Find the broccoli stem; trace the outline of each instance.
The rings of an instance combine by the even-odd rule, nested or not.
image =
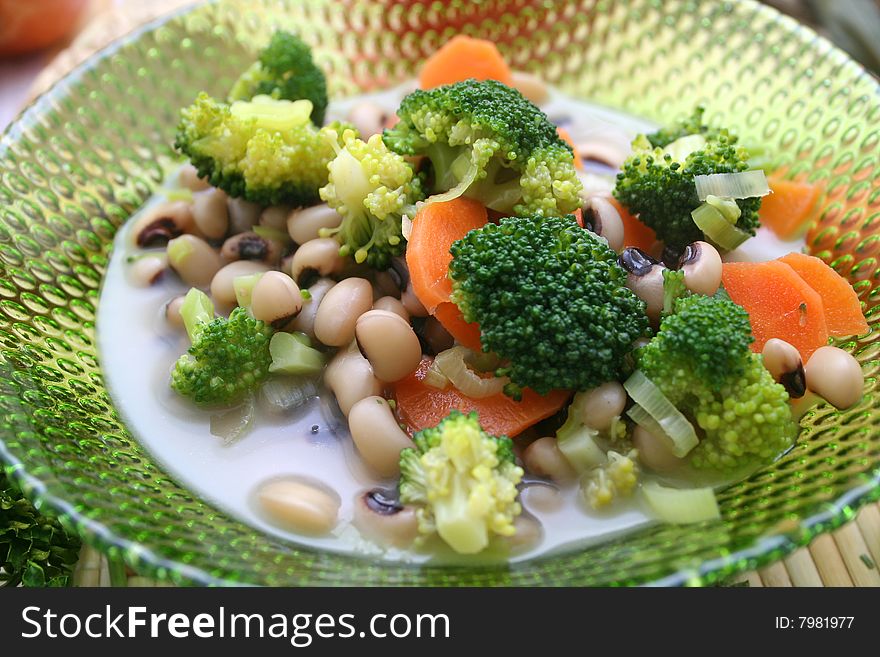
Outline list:
[[[487,524],[469,508],[471,504],[467,494],[467,488],[458,477],[453,477],[450,483],[452,490],[449,499],[434,505],[434,511],[438,535],[459,554],[472,554],[482,551],[489,543]]]
[[[191,288],[185,297],[180,309],[180,314],[184,322],[187,334],[192,342],[196,342],[201,326],[213,320],[214,316],[214,305],[208,295],[196,288]]]

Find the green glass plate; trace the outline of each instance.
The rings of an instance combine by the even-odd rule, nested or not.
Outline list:
[[[29,107],[0,140],[0,455],[30,497],[90,541],[145,574],[178,582],[313,585],[501,585],[704,584],[775,559],[852,517],[860,504],[880,497],[880,454],[877,317],[880,235],[880,89],[875,79],[812,31],[758,3],[639,0],[420,2],[233,0],[202,6],[142,29],[93,57]],[[720,495],[722,520],[689,527],[658,526],[582,551],[499,567],[417,567],[320,552],[271,538],[214,509],[171,480],[144,452],[118,417],[103,385],[94,325],[101,284],[115,232],[156,187],[173,155],[170,145],[178,111],[201,89],[221,94],[275,28],[293,29],[312,43],[335,97],[393,84],[413,75],[420,61],[457,31],[494,39],[515,68],[534,70],[569,93],[658,121],[673,119],[702,102],[711,121],[734,127],[747,142],[763,143],[789,175],[820,184],[825,189],[820,216],[808,234],[809,249],[851,280],[864,304],[872,331],[842,345],[861,361],[867,381],[864,401],[844,413],[823,404],[804,418],[798,444],[782,459]]]

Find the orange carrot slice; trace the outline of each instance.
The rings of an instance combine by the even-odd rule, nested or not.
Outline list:
[[[624,247],[636,247],[641,249],[646,252],[650,252],[657,239],[654,230],[643,223],[629,212],[618,200],[613,197],[607,198],[617,209],[622,219],[624,230]]]
[[[822,260],[813,256],[793,252],[778,259],[794,269],[804,280],[822,298],[829,335],[839,337],[862,334],[869,330],[857,295],[849,283]]]
[[[724,287],[734,302],[742,306],[748,312],[755,341],[751,346],[753,351],[761,352],[766,341],[773,337],[785,340],[797,348],[805,363],[814,350],[828,343],[828,333],[822,297],[800,277],[794,269],[784,262],[771,261],[760,263],[725,263],[723,267],[722,280]]]
[[[805,228],[811,216],[820,195],[820,188],[815,185],[780,179],[769,179],[769,185],[772,193],[763,197],[759,212],[760,222],[772,229],[774,233],[782,239],[789,239],[794,237]]]
[[[481,352],[480,329],[478,324],[466,322],[461,312],[455,303],[447,301],[438,305],[433,312],[434,316],[447,331],[462,345],[474,351]]]
[[[584,167],[583,161],[577,148],[570,134],[565,128],[557,126],[557,132],[560,138],[564,140],[569,145],[570,145],[573,151],[574,165],[577,169],[583,169]]]
[[[447,272],[452,257],[449,250],[453,242],[465,236],[470,230],[482,227],[487,221],[486,208],[478,202],[463,196],[450,201],[424,204],[414,218],[413,225],[406,252],[406,258],[414,293],[430,313],[434,312],[438,305],[449,300],[452,288]]]
[[[498,50],[494,42],[462,35],[456,35],[426,60],[420,72],[419,79],[420,88],[428,89],[457,82],[471,78],[479,80],[494,79],[511,86],[512,79],[510,69]]]
[[[513,437],[539,421],[557,412],[568,400],[570,393],[566,391],[551,391],[548,395],[542,396],[529,389],[524,389],[521,401],[516,401],[501,393],[482,399],[471,399],[450,385],[442,390],[429,385],[424,382],[427,369],[433,360],[425,357],[415,372],[394,385],[394,393],[400,418],[409,428],[411,432],[434,426],[447,416],[451,410],[458,410],[465,413],[477,411],[482,428],[492,435],[505,435]]]

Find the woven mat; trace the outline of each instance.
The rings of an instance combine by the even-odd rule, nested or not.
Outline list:
[[[769,566],[737,576],[729,583],[753,586],[880,586],[880,504],[871,504],[862,509],[855,519],[835,532],[818,537],[808,547],[797,550],[786,558]],[[148,3],[129,0],[93,0],[98,4],[104,4],[103,10],[95,11],[95,17],[67,48],[60,53],[39,75],[32,88],[32,96],[38,95],[94,52],[143,23],[188,4],[193,0],[152,0]],[[78,586],[160,586],[165,584],[129,572],[113,577],[106,557],[87,545],[82,552],[74,574],[74,583]]]

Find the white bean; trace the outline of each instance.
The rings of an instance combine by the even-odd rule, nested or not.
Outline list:
[[[409,323],[409,314],[401,302],[401,301],[391,296],[384,296],[373,302],[373,310],[383,310],[395,313],[396,314]]]
[[[318,239],[322,228],[332,229],[340,225],[343,219],[336,211],[325,204],[320,204],[308,208],[292,210],[287,219],[287,230],[292,240],[297,244],[301,245],[312,240]]]
[[[334,280],[327,278],[321,278],[308,288],[309,298],[303,300],[302,308],[300,312],[290,323],[286,329],[290,331],[298,331],[307,334],[310,338],[315,338],[314,329],[314,324],[317,311],[324,296],[335,284]]]
[[[383,107],[371,101],[362,101],[353,106],[346,119],[353,124],[359,133],[361,138],[366,141],[371,136],[375,134],[381,133],[384,128],[387,117],[387,113]]]
[[[387,400],[379,396],[370,396],[356,402],[351,408],[348,415],[350,433],[357,450],[368,466],[381,476],[391,477],[399,475],[399,459],[400,451],[414,445],[407,434],[401,429]]]
[[[286,231],[288,217],[292,209],[288,206],[269,206],[264,209],[260,215],[258,222],[262,226],[280,231]]]
[[[356,319],[355,334],[359,349],[370,362],[376,377],[383,382],[395,382],[412,373],[420,364],[422,352],[420,342],[408,321],[393,312],[382,310],[369,310]]]
[[[514,551],[522,551],[531,547],[538,543],[543,537],[543,529],[541,523],[535,518],[529,515],[521,514],[514,519],[514,523],[515,534],[504,538]]]
[[[210,288],[211,295],[216,305],[230,307],[236,304],[236,297],[233,282],[236,277],[268,271],[268,267],[261,262],[246,260],[239,260],[224,266],[215,274],[211,281]]]
[[[262,509],[266,514],[281,526],[303,534],[322,535],[329,533],[337,523],[340,500],[338,495],[322,486],[296,479],[277,479],[264,484],[258,489],[257,498]]]
[[[584,424],[601,431],[606,431],[610,428],[613,417],[619,417],[623,412],[627,399],[627,393],[621,384],[615,381],[610,381],[590,390],[577,394],[572,405]]]
[[[816,350],[807,362],[805,368],[807,387],[840,410],[852,407],[861,400],[863,393],[864,377],[860,364],[850,353],[836,347],[824,346]]]
[[[674,471],[682,465],[683,459],[677,457],[672,453],[673,446],[672,442],[667,436],[656,436],[637,424],[633,431],[632,442],[638,453],[639,462],[654,472],[663,473]]]
[[[338,283],[326,293],[317,311],[314,327],[316,337],[324,344],[330,346],[341,346],[349,344],[355,336],[355,327],[358,317],[372,308],[372,289],[368,280],[361,278],[348,278]]]
[[[406,289],[401,296],[401,301],[411,317],[427,317],[429,314],[421,302],[412,290],[412,284],[410,280]]]
[[[234,234],[242,232],[250,231],[258,221],[261,211],[261,207],[257,204],[246,201],[240,198],[228,198],[228,209],[230,233]]]
[[[559,482],[569,481],[575,478],[576,472],[559,449],[555,437],[544,436],[538,439],[527,446],[523,454],[523,461],[528,471],[534,474],[546,477]]]
[[[414,507],[396,504],[390,509],[387,504],[373,503],[373,509],[369,497],[374,491],[369,491],[358,496],[355,502],[352,523],[363,535],[377,543],[402,548],[409,546],[418,536],[418,520]]]
[[[169,241],[167,248],[168,262],[171,268],[175,270],[183,282],[193,287],[205,287],[210,283],[223,264],[219,254],[204,240],[194,235],[186,234]]]
[[[208,189],[210,186],[208,182],[205,178],[200,178],[196,169],[192,164],[187,163],[180,168],[178,175],[178,182],[181,186],[190,190],[196,192]]]
[[[168,260],[166,254],[162,253],[150,253],[139,257],[132,263],[129,269],[129,277],[132,283],[139,287],[147,287],[157,282],[168,266]]]
[[[181,295],[173,298],[165,305],[164,312],[164,316],[169,326],[177,330],[183,330],[185,327],[180,311],[185,297]]]
[[[806,378],[805,371],[799,351],[794,346],[783,340],[776,338],[770,338],[765,344],[762,351],[763,364],[773,377],[776,382],[782,384],[793,399],[802,397],[806,391]]]
[[[369,396],[379,396],[384,386],[374,375],[369,362],[355,349],[340,350],[325,370],[324,379],[327,386],[334,394],[341,411],[347,416],[355,403]]]

